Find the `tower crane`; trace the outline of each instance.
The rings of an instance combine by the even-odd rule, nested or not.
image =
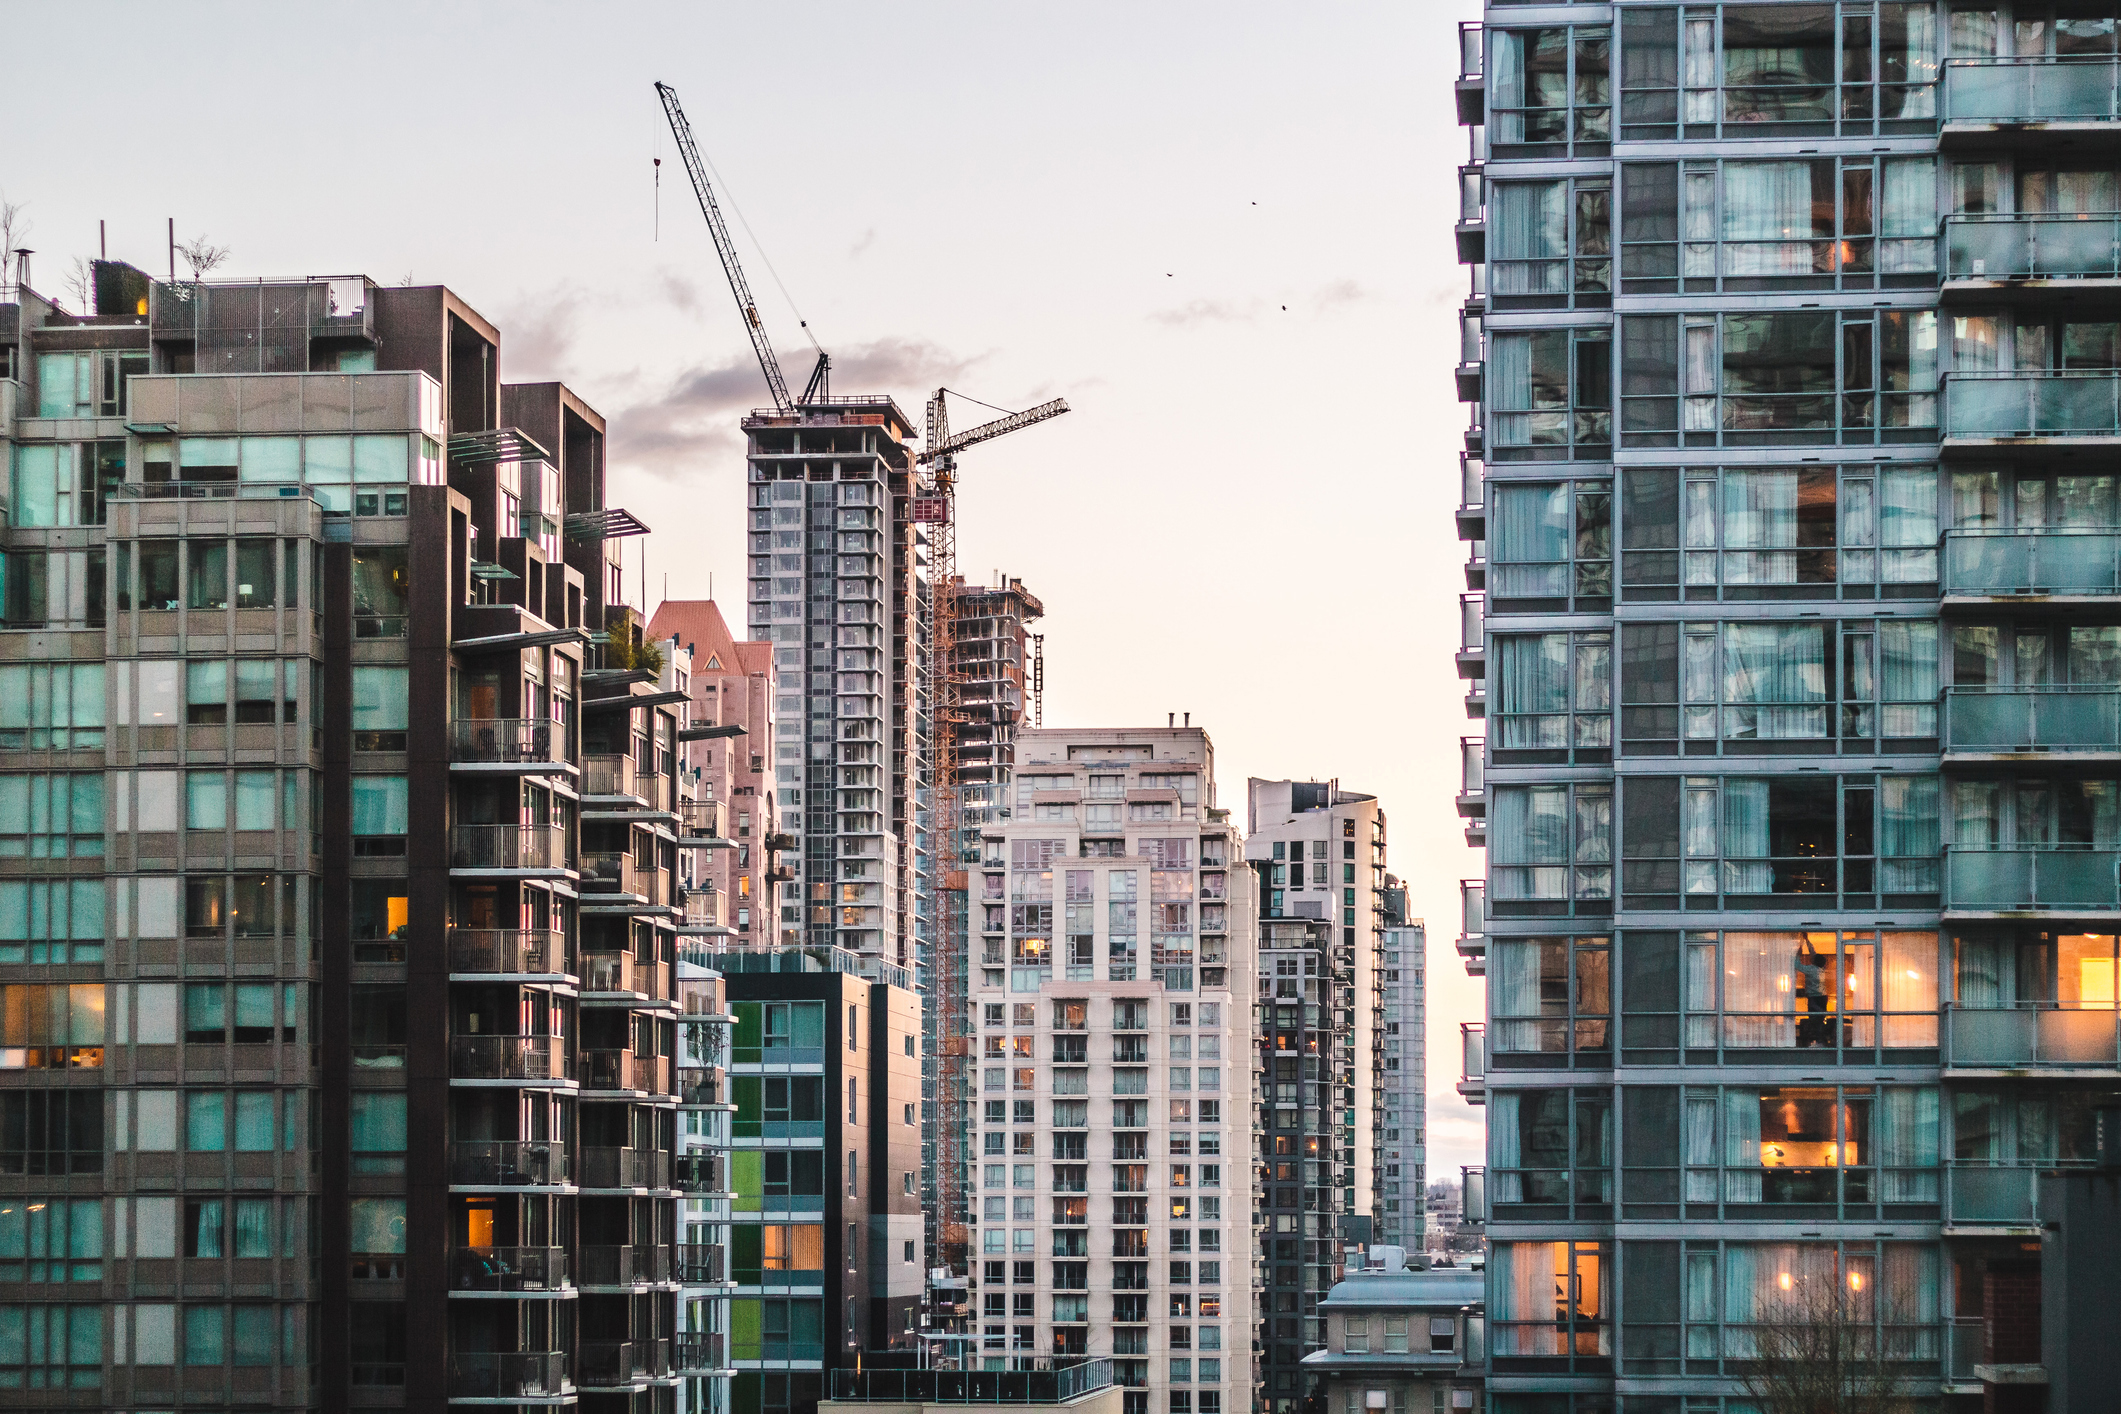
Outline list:
[[[711,187],[705,167],[674,89],[659,81],[654,85],[693,187],[777,411],[782,413],[829,398],[830,357],[819,347],[817,361],[802,397],[792,397],[739,262],[734,244]]]
[[[945,388],[938,388],[927,404],[924,448],[915,461],[924,472],[912,505],[912,519],[930,526],[930,654],[927,670],[933,705],[934,767],[931,801],[931,838],[939,858],[932,1005],[937,1006],[938,1067],[936,1145],[938,1253],[953,1270],[969,1262],[965,1157],[958,1142],[969,1127],[971,1056],[969,1025],[969,925],[962,953],[957,943],[960,902],[965,896],[967,872],[959,851],[962,814],[958,760],[958,732],[965,720],[962,703],[965,674],[955,659],[956,514],[957,454],[968,448],[1069,412],[1066,400],[1058,399],[953,434],[949,427]]]

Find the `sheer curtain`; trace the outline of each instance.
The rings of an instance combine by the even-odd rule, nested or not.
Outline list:
[[[1519,1203],[1523,1202],[1522,1179],[1519,1170],[1522,1161],[1519,1125],[1519,1094],[1502,1090],[1490,1095],[1489,1155],[1491,1194],[1494,1201],[1502,1203]]]
[[[1568,593],[1569,527],[1568,483],[1546,485],[1491,485],[1495,500],[1489,549],[1494,586],[1490,592],[1499,597],[1566,597]]]
[[[1501,728],[1497,743],[1502,748],[1564,749],[1568,744],[1568,634],[1498,636],[1493,640],[1497,658],[1497,702],[1495,708]]]
[[[1493,1349],[1497,1355],[1533,1355],[1562,1353],[1559,1335],[1553,1326],[1557,1313],[1556,1300],[1555,1243],[1505,1243],[1494,1246],[1491,1263],[1497,1271],[1489,1285],[1496,1303]]]
[[[1933,1249],[1910,1243],[1885,1243],[1880,1299],[1882,1323],[1887,1327],[1885,1356],[1890,1359],[1937,1359],[1939,1354],[1940,1287],[1938,1256]]]
[[[1934,893],[1939,887],[1940,824],[1938,819],[1939,778],[1934,776],[1888,776],[1880,779],[1880,824],[1881,883],[1885,892]]]
[[[1712,1203],[1718,1201],[1715,1170],[1719,1165],[1716,1143],[1716,1090],[1690,1090],[1686,1094],[1683,1127],[1684,1160],[1687,1167],[1685,1182],[1685,1201],[1691,1203]]]
[[[1526,1018],[1537,1018],[1541,1013],[1540,978],[1540,943],[1524,941],[1505,941],[1498,939],[1491,944],[1490,981],[1493,1017],[1490,1033],[1496,1051],[1534,1051],[1539,1049],[1537,1021]]]
[[[2010,942],[1998,937],[1961,935],[1955,939],[1954,1005],[1971,1010],[1999,1009],[2014,1004],[2016,975]]]
[[[1755,1318],[1755,1272],[1762,1266],[1759,1249],[1755,1244],[1731,1243],[1726,1245],[1722,1254],[1723,1272],[1724,1355],[1743,1359],[1753,1353],[1752,1332],[1745,1327]]]
[[[1888,469],[1880,473],[1881,543],[1885,548],[1881,569],[1885,582],[1910,583],[1934,581],[1937,577],[1936,542],[1938,537],[1939,479],[1933,468]]]
[[[1725,582],[1736,584],[1795,584],[1799,479],[1796,469],[1757,471],[1727,471],[1724,478],[1723,543],[1727,552],[1725,559]]]
[[[1813,270],[1810,238],[1814,235],[1814,164],[1806,161],[1738,161],[1723,165],[1723,234],[1726,275],[1809,275]],[[1827,177],[1826,210],[1832,212],[1832,164],[1820,163]],[[1831,215],[1825,234],[1831,237]]]
[[[1498,295],[1552,294],[1567,293],[1567,182],[1502,182],[1494,185],[1490,210],[1494,291]]]
[[[1725,1200],[1734,1203],[1759,1203],[1762,1197],[1760,1119],[1760,1098],[1756,1090],[1735,1088],[1724,1090],[1725,1150]]]
[[[1494,142],[1522,142],[1524,138],[1524,120],[1520,110],[1525,104],[1523,33],[1505,30],[1493,32],[1490,55],[1493,71]]]
[[[1878,1109],[1875,1164],[1881,1172],[1883,1202],[1934,1202],[1938,1201],[1939,1121],[1939,1095],[1935,1087],[1883,1089]]]
[[[1769,826],[1769,781],[1764,778],[1725,777],[1721,784],[1723,824],[1724,888],[1726,893],[1765,894],[1773,891],[1773,867],[1767,862],[1770,851]]]
[[[1726,932],[1724,940],[1724,1042],[1730,1046],[1756,1048],[1790,1048],[1794,1043],[1795,951],[1804,944],[1802,934]]]
[[[1927,1047],[1937,1045],[1939,991],[1938,938],[1934,932],[1895,931],[1882,934],[1884,953],[1881,999],[1884,1012],[1884,1044],[1888,1047]]]
[[[1816,739],[1827,735],[1825,635],[1818,624],[1724,623],[1723,629],[1725,737],[1743,739]]]
[[[1532,344],[1530,335],[1498,333],[1489,338],[1487,374],[1491,409],[1495,420],[1498,443],[1509,445],[1524,445],[1531,441],[1530,411],[1534,405],[1532,382]]]
[[[1685,1318],[1687,1323],[1686,1354],[1689,1359],[1714,1359],[1717,1355],[1717,1313],[1716,1254],[1712,1251],[1687,1253],[1685,1275]]]
[[[1937,735],[1938,660],[1939,646],[1937,624],[1933,621],[1887,620],[1879,621],[1883,736],[1888,738],[1928,737]]]
[[[1689,1048],[1714,1048],[1717,1044],[1717,945],[1712,941],[1689,944],[1687,948],[1685,983],[1686,1032],[1685,1043]]]

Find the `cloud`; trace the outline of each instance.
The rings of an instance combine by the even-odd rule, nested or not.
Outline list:
[[[858,257],[866,251],[874,241],[876,236],[876,231],[873,227],[865,230],[849,249],[849,258]]]
[[[624,408],[611,418],[612,463],[667,479],[696,472],[705,465],[740,454],[743,444],[739,422],[744,413],[769,403],[769,395],[755,360],[746,352],[717,365],[699,365],[680,375],[662,395]],[[887,338],[841,350],[832,357],[832,384],[842,394],[884,393],[899,398],[901,408],[917,419],[920,405],[934,386],[956,380],[983,361],[988,355],[962,356],[922,340]],[[799,394],[812,369],[808,350],[783,361],[792,392]]]
[[[667,268],[658,272],[658,282],[661,293],[670,306],[684,313],[693,314],[700,311],[702,297],[700,288],[691,278]]]
[[[498,326],[504,331],[503,345],[507,362],[507,379],[512,382],[539,382],[564,379],[579,330],[582,312],[588,297],[580,289],[564,288],[557,291],[524,298],[503,314]]]
[[[1320,311],[1332,309],[1342,305],[1363,302],[1369,298],[1369,294],[1352,279],[1344,279],[1318,289],[1312,296],[1313,307]]]
[[[1208,324],[1249,321],[1256,316],[1262,306],[1258,300],[1243,304],[1220,300],[1195,299],[1175,308],[1155,311],[1148,315],[1149,321],[1173,328],[1185,328]]]

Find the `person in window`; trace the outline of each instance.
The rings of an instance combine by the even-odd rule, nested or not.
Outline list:
[[[1816,953],[1808,941],[1796,958],[1795,975],[1796,991],[1805,1015],[1797,1021],[1795,1041],[1798,1047],[1834,1045],[1831,1024],[1827,1016],[1828,1004],[1827,986],[1828,960]]]

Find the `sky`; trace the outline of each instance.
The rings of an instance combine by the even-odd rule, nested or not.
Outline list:
[[[1047,726],[1156,724],[1185,711],[1214,738],[1221,803],[1243,814],[1246,776],[1328,779],[1380,798],[1389,817],[1389,861],[1429,926],[1430,1175],[1480,1162],[1479,1113],[1458,1099],[1459,1022],[1481,1018],[1482,991],[1455,956],[1459,880],[1482,872],[1453,808],[1466,721],[1452,659],[1466,550],[1453,531],[1463,410],[1455,401],[1456,309],[1468,285],[1450,236],[1466,136],[1453,119],[1457,21],[1479,17],[1477,3],[667,4],[110,5],[81,1],[14,12],[11,47],[52,61],[19,66],[0,91],[0,196],[27,205],[35,285],[54,290],[106,225],[110,256],[167,274],[166,223],[231,250],[215,278],[348,274],[449,286],[501,327],[504,380],[564,379],[611,419],[611,499],[645,519],[647,602],[714,595],[743,619],[741,413],[769,400],[651,85],[673,84],[720,186],[754,293],[791,384],[808,378],[812,336],[833,354],[835,392],[891,394],[914,421],[937,385],[1010,410],[1064,395],[1072,413],[961,457],[959,567],[970,578],[1017,575],[1046,603]],[[94,83],[70,61],[93,34]],[[953,426],[994,415],[954,402]]]

